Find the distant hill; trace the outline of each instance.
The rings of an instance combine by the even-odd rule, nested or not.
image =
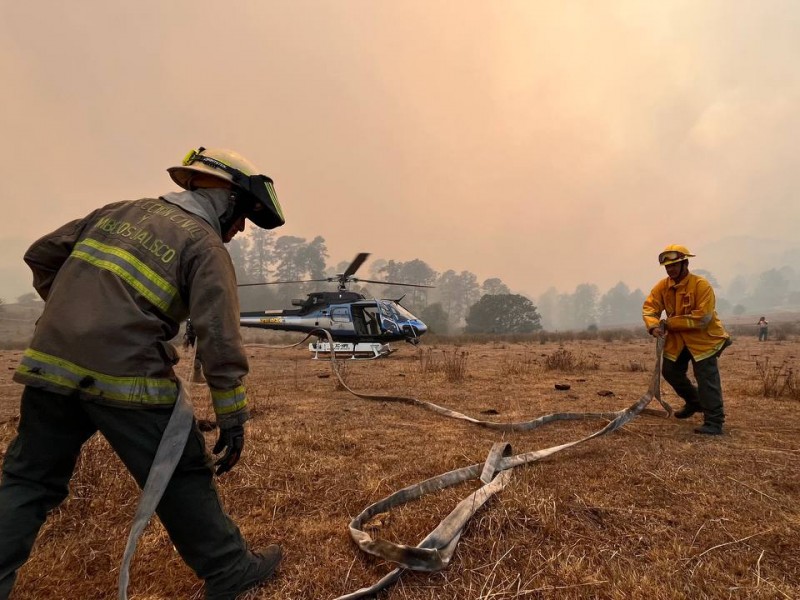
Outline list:
[[[800,272],[800,241],[794,242],[746,236],[728,236],[692,250],[698,255],[697,262],[702,262],[703,267],[711,272],[724,285],[729,284],[732,279],[739,275],[747,277],[757,275],[769,269],[778,269],[787,266]]]

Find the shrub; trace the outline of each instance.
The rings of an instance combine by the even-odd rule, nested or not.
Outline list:
[[[594,370],[598,370],[600,366],[597,360],[593,357],[587,358],[582,355],[576,356],[572,351],[561,348],[545,358],[545,368],[548,370],[557,370],[567,372]]]
[[[785,362],[778,366],[770,365],[770,359],[767,357],[762,360],[756,359],[755,364],[757,375],[757,379],[762,396],[766,398],[775,398],[786,397],[795,400],[800,400],[800,385],[795,369],[790,366]]]
[[[560,348],[553,353],[547,356],[545,360],[545,368],[549,370],[574,371],[577,365],[577,360],[574,354],[570,351],[564,348]]]
[[[789,368],[786,375],[783,392],[784,392],[785,396],[793,400],[800,401],[800,382],[798,379],[796,371],[792,368]]]
[[[500,368],[500,374],[504,377],[525,375],[523,374],[529,373],[536,364],[536,362],[532,354],[526,352],[521,356],[517,356],[511,357],[505,356],[501,359]]]
[[[418,356],[420,367],[420,372],[424,374],[433,373],[442,371],[442,363],[434,353],[432,347],[418,350]]]
[[[445,352],[443,356],[443,368],[448,382],[456,382],[463,381],[467,373],[467,365],[468,351],[455,349],[451,354]]]
[[[626,371],[635,372],[641,372],[649,370],[641,361],[637,361],[631,360],[625,368]]]

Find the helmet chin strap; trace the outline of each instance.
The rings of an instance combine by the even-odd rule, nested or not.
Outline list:
[[[244,209],[242,200],[239,197],[240,192],[233,190],[229,193],[228,202],[225,212],[219,217],[220,225],[223,235],[227,232],[240,217],[246,214],[246,210]]]
[[[679,263],[681,267],[677,277],[674,281],[678,283],[684,279],[688,274],[688,260],[684,260]]]

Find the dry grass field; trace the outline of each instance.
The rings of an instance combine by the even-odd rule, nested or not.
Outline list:
[[[761,342],[741,336],[720,360],[728,421],[722,437],[703,437],[692,433],[700,418],[688,422],[643,415],[616,432],[515,470],[509,486],[488,501],[469,523],[448,569],[432,574],[408,572],[380,600],[549,598],[668,599],[689,598],[800,598],[800,402],[797,374],[800,366],[799,340]],[[359,399],[339,388],[327,362],[311,360],[304,349],[282,350],[252,347],[248,385],[253,414],[242,462],[217,482],[225,505],[253,546],[281,542],[286,556],[276,579],[246,598],[268,600],[331,599],[373,583],[392,569],[391,565],[361,552],[349,538],[347,522],[370,504],[403,487],[456,468],[482,462],[495,441],[508,441],[517,454],[574,440],[602,427],[603,421],[558,422],[528,433],[498,433],[402,403]],[[439,343],[434,340],[416,349],[406,345],[386,361],[348,361],[343,374],[350,387],[366,393],[414,396],[485,420],[520,421],[550,413],[619,410],[632,404],[647,388],[655,347],[651,339],[625,341]],[[139,490],[102,438],[88,443],[74,478],[70,498],[47,520],[28,564],[20,572],[14,600],[115,598],[119,563]],[[136,600],[202,598],[202,585],[182,563],[156,519],[146,529],[133,562],[129,595]],[[371,523],[371,535],[414,546],[479,483],[471,482],[412,501]],[[3,452],[14,435],[20,388],[10,381],[21,350],[0,351],[0,448]],[[193,400],[198,418],[212,418],[205,387],[194,383]],[[665,384],[663,398],[678,409],[682,404]],[[569,383],[570,390],[556,391],[555,383]],[[783,392],[780,397],[764,397],[764,392]],[[217,432],[207,433],[210,447]],[[179,369],[188,376],[186,360]]]

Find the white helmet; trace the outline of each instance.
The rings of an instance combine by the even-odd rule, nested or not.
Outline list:
[[[241,208],[247,218],[261,228],[271,229],[284,225],[285,219],[274,188],[273,180],[265,175],[258,174],[258,169],[248,160],[234,151],[223,149],[206,149],[201,147],[196,150],[191,150],[182,161],[182,165],[167,169],[174,182],[186,190],[221,187],[244,191],[244,195],[237,200],[243,204]]]

